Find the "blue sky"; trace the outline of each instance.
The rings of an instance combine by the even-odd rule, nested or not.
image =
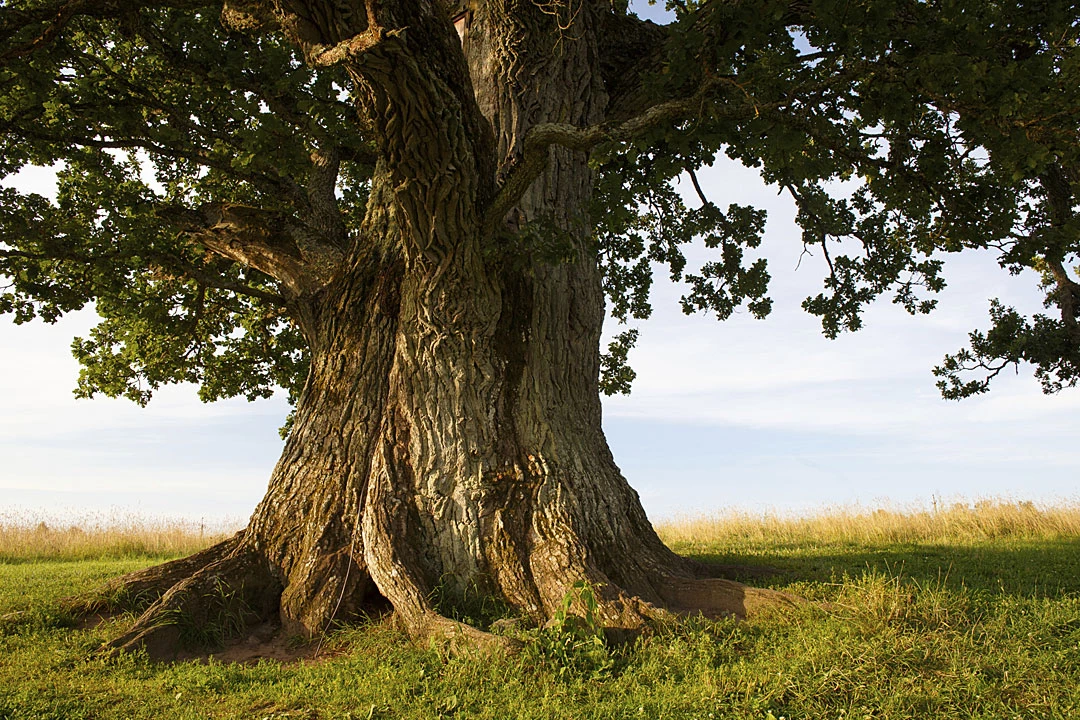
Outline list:
[[[714,202],[752,204],[770,211],[764,253],[773,275],[774,315],[762,322],[741,313],[723,324],[704,316],[685,317],[678,309],[679,290],[661,282],[653,293],[655,316],[642,325],[642,338],[630,361],[639,374],[632,395],[605,400],[605,427],[617,461],[653,519],[726,510],[801,512],[835,504],[928,504],[932,496],[947,500],[993,496],[1052,502],[1079,499],[1075,470],[1080,464],[1080,390],[1045,397],[1027,370],[1001,375],[992,394],[959,403],[940,400],[929,369],[965,343],[967,331],[985,325],[990,296],[1030,311],[1041,309],[1034,276],[1009,277],[988,254],[950,258],[945,275],[950,283],[935,314],[913,318],[886,301],[870,309],[865,330],[830,341],[822,337],[817,320],[798,309],[802,298],[819,290],[824,270],[821,257],[803,257],[790,201],[763,186],[752,171],[727,163],[699,175]],[[18,327],[0,316],[0,452],[0,513],[28,510],[50,516],[128,511],[158,516],[243,520],[259,500],[282,445],[276,431],[288,409],[282,398],[250,403],[240,399],[202,405],[191,387],[167,387],[143,410],[124,400],[75,401],[71,395],[78,369],[68,350],[72,336],[87,332],[94,314],[83,310],[53,326],[36,323]],[[22,186],[48,193],[48,172],[29,172],[18,179]]]
[[[1074,440],[1080,429],[1080,393],[1068,390],[1046,397],[1028,371],[1000,375],[991,394],[957,403],[940,399],[930,369],[965,342],[967,331],[986,325],[988,297],[997,297],[1028,311],[1041,309],[1035,275],[1008,276],[988,253],[948,258],[946,275],[951,285],[940,295],[940,309],[929,316],[912,317],[887,301],[869,309],[866,329],[831,341],[822,337],[817,319],[800,311],[799,302],[819,289],[825,271],[820,257],[802,257],[791,204],[760,183],[753,172],[730,164],[701,174],[715,201],[751,203],[770,210],[765,249],[773,276],[774,315],[760,322],[743,313],[722,324],[707,317],[685,317],[673,309],[678,292],[669,286],[656,292],[657,315],[644,325],[642,346],[631,358],[640,375],[630,398],[612,398],[605,405],[606,427],[617,458],[654,516],[736,507],[753,510],[805,510],[828,504],[926,503],[932,498],[1003,496],[1048,501],[1077,498],[1076,469],[1080,455]]]

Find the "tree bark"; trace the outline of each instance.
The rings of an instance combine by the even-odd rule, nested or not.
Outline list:
[[[206,619],[207,589],[225,583],[257,617],[275,612],[287,632],[314,635],[376,603],[388,603],[414,637],[437,636],[482,643],[492,638],[447,619],[447,608],[476,596],[491,596],[539,624],[553,616],[576,581],[593,585],[605,627],[634,630],[659,614],[684,611],[742,615],[757,605],[789,602],[788,598],[722,580],[702,580],[705,571],[664,547],[613,459],[602,431],[598,381],[604,302],[589,221],[592,179],[585,152],[551,147],[545,172],[526,190],[492,235],[483,213],[523,155],[526,134],[538,123],[559,122],[585,127],[603,121],[607,98],[601,74],[597,38],[604,9],[589,3],[491,2],[472,6],[460,53],[454,28],[435,6],[413,2],[396,17],[370,12],[365,21],[340,17],[333,23],[287,22],[308,55],[344,61],[361,97],[359,110],[379,135],[379,154],[362,236],[334,278],[296,302],[296,315],[311,347],[311,371],[286,445],[263,500],[242,535],[198,557],[120,580],[164,593],[116,645],[159,647],[165,612]]]

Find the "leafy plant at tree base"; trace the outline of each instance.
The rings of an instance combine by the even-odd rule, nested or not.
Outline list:
[[[540,659],[541,667],[550,668],[559,678],[601,678],[607,676],[615,664],[605,639],[604,627],[599,615],[599,607],[593,586],[584,581],[578,581],[572,585],[547,625],[539,631],[535,653]]]

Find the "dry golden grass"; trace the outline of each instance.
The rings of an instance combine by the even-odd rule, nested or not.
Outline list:
[[[139,557],[162,558],[190,554],[224,538],[239,528],[239,523],[228,521],[205,522],[144,517],[114,513],[109,515],[86,515],[63,519],[46,518],[32,513],[0,513],[0,562],[18,562],[52,560],[79,560]]]
[[[703,544],[737,546],[831,543],[868,544],[975,541],[992,538],[1052,539],[1062,537],[1080,537],[1080,502],[1049,505],[1001,500],[984,500],[973,503],[958,502],[925,509],[893,509],[835,508],[804,517],[734,512],[664,521],[656,526],[660,536],[669,544]],[[237,531],[243,523],[229,521],[200,522],[119,514],[78,516],[63,520],[50,519],[29,513],[20,515],[0,513],[0,562],[144,557],[165,558],[193,553]]]
[[[1080,537],[1080,502],[1049,505],[991,499],[973,503],[957,502],[945,505],[937,503],[930,509],[895,509],[835,508],[804,517],[783,517],[775,515],[734,512],[714,515],[674,519],[658,524],[657,531],[668,544],[692,543],[751,544],[767,543],[773,546],[790,543],[836,543],[869,544],[918,542],[961,542],[1008,537],[1031,539],[1050,539],[1062,537]]]

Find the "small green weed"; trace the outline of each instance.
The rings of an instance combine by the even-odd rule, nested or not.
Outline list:
[[[29,608],[0,615],[0,635],[58,629],[71,628],[77,626],[77,620],[71,613],[62,608],[57,607],[54,603],[36,605]]]
[[[604,628],[599,616],[599,609],[595,589],[583,580],[574,583],[565,595],[548,625],[537,633],[534,648],[542,665],[554,672],[557,677],[586,677],[592,679],[602,678],[609,675],[615,663],[605,640]]]

